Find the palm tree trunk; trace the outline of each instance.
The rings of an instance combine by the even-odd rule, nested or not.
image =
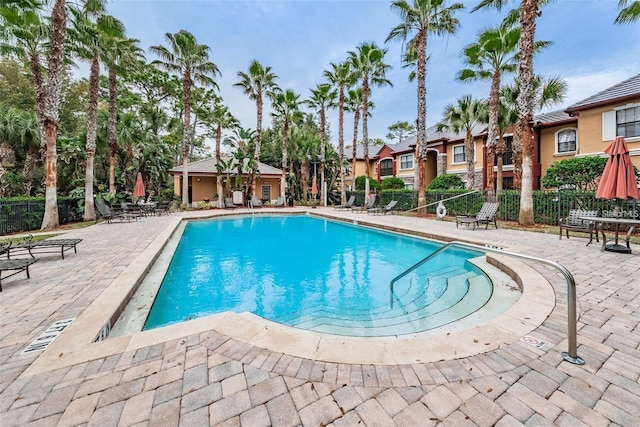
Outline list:
[[[118,149],[116,136],[117,124],[117,91],[116,72],[111,66],[109,69],[109,108],[108,127],[109,161],[109,191],[112,195],[116,195],[115,174],[117,149]]]
[[[40,135],[40,139],[41,155],[43,159],[46,152],[46,140],[44,122],[44,103],[45,96],[43,84],[42,68],[40,63],[40,59],[37,54],[32,54],[30,57],[30,66],[33,79],[35,99],[35,106],[36,114],[38,119]]]
[[[92,58],[89,85],[89,102],[87,114],[87,129],[86,152],[85,187],[84,221],[91,221],[96,219],[93,196],[94,176],[94,159],[96,147],[96,135],[98,99],[99,81],[99,56],[96,55]]]
[[[344,86],[341,85],[339,95],[339,168],[341,188],[341,205],[346,205],[346,191],[344,179],[344,101],[345,97],[344,92]]]
[[[324,191],[326,191],[325,184],[325,165],[326,143],[326,122],[325,109],[323,106],[320,111],[321,127],[321,148],[320,169],[321,179],[320,192],[320,196],[322,200],[322,204],[324,207]]]
[[[475,185],[475,153],[474,140],[472,135],[470,131],[467,131],[465,138],[465,154],[467,170],[466,189],[470,190],[474,189]]]
[[[284,198],[286,190],[286,173],[288,161],[287,156],[288,140],[289,122],[289,118],[285,117],[283,129],[283,144],[282,148],[283,154],[281,165],[282,165],[282,171],[281,180],[280,187],[281,185],[280,192],[280,197]]]
[[[256,99],[257,109],[257,115],[256,144],[254,156],[254,168],[258,167],[260,156],[262,135],[261,131],[262,125],[263,104],[262,93],[259,93]],[[251,187],[250,191],[252,195],[256,195],[256,184],[257,178],[254,170],[253,169],[250,171],[251,177],[250,181]]]
[[[418,207],[426,207],[426,173],[427,147],[426,124],[426,97],[427,93],[426,88],[426,59],[427,33],[421,28],[416,38],[416,48],[418,56],[417,61],[418,80],[417,101],[417,144],[416,144],[418,156],[416,158],[418,165]],[[418,209],[418,215],[426,215],[426,209]]]
[[[522,139],[522,182],[519,219],[519,225],[534,225],[533,200],[533,154],[534,149],[533,142],[533,133],[530,126],[533,116],[534,93],[533,80],[534,76],[533,69],[533,58],[534,40],[538,10],[540,0],[522,0],[520,15],[521,30],[519,74],[521,86],[518,98],[519,118],[517,125],[521,133]]]
[[[33,178],[37,161],[36,149],[30,147],[27,152],[23,167],[23,172],[25,179],[24,183],[23,188],[24,195],[29,196],[31,195],[31,190],[33,186]]]
[[[303,197],[304,201],[308,199],[308,178],[310,170],[309,159],[305,157],[301,163],[301,180]]]
[[[188,68],[184,73],[183,81],[184,99],[183,135],[182,158],[183,171],[182,194],[182,202],[185,206],[189,204],[188,189],[188,158],[190,150],[190,140],[191,130],[190,125],[191,103],[191,74]]]
[[[368,106],[369,84],[367,79],[364,79],[362,85],[362,96],[363,104],[362,111],[363,133],[364,154],[365,166],[365,171],[366,179],[368,180],[370,176],[369,158],[368,147]],[[365,199],[368,200],[368,196],[369,195],[365,194]]]
[[[220,151],[221,147],[222,131],[222,127],[219,123],[216,130],[216,182],[218,198],[218,208],[224,208],[224,193],[222,172],[224,172],[220,170],[221,158],[221,153]]]
[[[494,190],[494,176],[493,169],[495,148],[497,136],[499,132],[498,122],[499,96],[501,75],[499,70],[496,70],[492,77],[490,92],[489,107],[489,117],[487,141],[486,145],[487,149],[487,157],[486,161],[487,165],[486,175],[487,181],[486,190]]]
[[[65,0],[56,0],[52,12],[50,28],[49,58],[47,80],[47,91],[43,99],[44,105],[43,112],[46,143],[45,174],[45,209],[41,229],[45,230],[57,227],[59,223],[57,203],[57,154],[56,150],[59,115],[58,110],[64,67],[64,43],[66,35],[66,24],[67,18],[65,6]]]
[[[360,109],[358,106],[354,114],[354,127],[353,134],[352,157],[352,165],[351,172],[353,177],[352,188],[354,190],[356,190],[356,176],[357,154],[357,137],[359,125],[360,113]]]

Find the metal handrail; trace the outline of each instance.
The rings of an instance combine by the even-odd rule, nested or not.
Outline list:
[[[444,199],[439,200],[431,203],[408,210],[400,212],[402,214],[407,213],[418,210],[419,209],[423,209],[433,205],[438,204],[442,202],[451,200],[479,192],[479,190],[473,190],[471,191],[463,194],[457,195]]]
[[[575,280],[570,272],[562,265],[553,261],[533,256],[520,254],[490,247],[486,247],[458,241],[452,241],[437,250],[407,269],[390,281],[390,308],[393,309],[393,284],[440,253],[452,246],[456,246],[470,248],[485,252],[491,252],[544,263],[553,267],[560,271],[564,277],[567,284],[567,312],[568,334],[568,351],[561,353],[563,359],[571,363],[579,365],[584,365],[584,360],[577,355],[577,322],[576,305],[577,301]]]

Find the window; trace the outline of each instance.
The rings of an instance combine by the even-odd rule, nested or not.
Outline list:
[[[616,112],[616,135],[625,137],[627,138],[640,136],[640,106],[635,106],[635,107],[618,110]]]
[[[464,145],[455,145],[457,146],[453,146],[453,163],[461,163],[465,162],[465,149]]]
[[[577,133],[576,129],[565,129],[556,133],[556,153],[560,153],[575,152],[577,147]]]
[[[400,158],[400,169],[403,170],[408,169],[412,169],[413,167],[413,154],[409,154],[407,155],[401,155]]]
[[[633,104],[607,111],[602,113],[602,137],[603,141],[611,141],[617,136],[622,136],[626,138],[640,138],[640,104]]]
[[[503,162],[503,166],[513,165],[513,136],[505,136],[504,139],[505,152],[502,156]],[[494,158],[494,166],[497,166],[497,155]]]
[[[380,176],[392,176],[393,174],[393,160],[391,159],[385,159],[380,161]]]
[[[261,200],[267,200],[267,201],[271,199],[271,187],[268,185],[263,185],[261,189],[262,189],[262,195]]]

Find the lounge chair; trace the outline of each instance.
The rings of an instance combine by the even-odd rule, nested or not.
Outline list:
[[[590,238],[587,246],[592,243],[594,234],[598,243],[599,242],[598,233],[596,229],[595,222],[579,219],[582,217],[598,217],[598,210],[590,210],[592,211],[577,209],[571,209],[567,217],[560,218],[559,223],[559,239],[562,239],[563,230],[565,230],[567,240],[569,237],[569,231],[587,233]]]
[[[249,206],[254,208],[258,207],[262,207],[263,205],[262,201],[255,196],[251,196],[250,203],[249,201],[250,205]]]
[[[4,241],[0,242],[0,255],[7,254],[7,259],[9,256],[9,250],[11,246],[12,242],[10,241]]]
[[[110,207],[100,198],[95,198],[95,206],[98,212],[98,217],[96,217],[96,223],[100,217],[107,223],[109,223],[114,219],[121,218],[120,213],[116,213],[112,211]]]
[[[38,260],[35,258],[23,258],[19,259],[14,259],[0,260],[0,291],[2,291],[1,280],[3,271],[9,271],[16,270],[15,272],[5,276],[5,279],[14,275],[18,274],[23,271],[26,271],[27,278],[30,278],[29,270],[29,266]]]
[[[285,207],[285,198],[283,197],[278,197],[275,203],[274,202],[274,207]]]
[[[35,258],[32,252],[36,251],[39,253],[57,253],[59,248],[63,260],[64,258],[64,253],[69,250],[73,249],[75,254],[77,251],[77,244],[83,240],[81,239],[50,239],[33,242],[33,235],[28,235],[23,241],[10,245],[8,253],[8,258],[17,251],[27,251],[31,257]]]
[[[170,214],[171,202],[169,201],[160,201],[154,209],[154,213],[155,215]]]
[[[335,204],[334,209],[339,210],[347,209],[351,209],[355,203],[356,197],[355,195],[351,195],[346,204],[342,205],[336,205]]]
[[[228,197],[229,198],[224,198],[224,205],[225,209],[235,209],[236,207],[236,206],[233,202],[232,198]]]
[[[499,202],[484,202],[479,212],[474,216],[456,216],[456,228],[460,224],[473,225],[474,231],[477,224],[479,226],[484,223],[487,230],[489,223],[493,222],[496,229],[498,228],[496,219],[499,205]]]
[[[145,215],[141,206],[136,204],[130,204],[125,202],[121,202],[120,204],[124,218],[137,219]]]
[[[371,195],[369,201],[366,205],[353,207],[351,210],[352,212],[361,213],[373,208],[376,202],[376,197],[375,195]]]
[[[367,213],[376,215],[378,214],[385,215],[388,213],[392,213],[393,215],[393,210],[395,207],[398,201],[394,200],[391,200],[386,206],[378,208],[372,208],[367,210]]]

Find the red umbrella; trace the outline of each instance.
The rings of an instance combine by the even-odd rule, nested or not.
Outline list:
[[[142,176],[140,172],[138,172],[136,182],[133,191],[133,196],[136,197],[144,197],[145,195],[145,187],[143,181]]]
[[[605,151],[609,156],[597,189],[596,197],[607,199],[640,199],[640,194],[638,190],[636,178],[634,171],[633,165],[630,159],[628,147],[623,136],[617,136],[613,143],[609,145]]]
[[[318,194],[318,189],[316,180],[316,176],[314,174],[312,181],[312,185],[311,192],[314,197]]]

